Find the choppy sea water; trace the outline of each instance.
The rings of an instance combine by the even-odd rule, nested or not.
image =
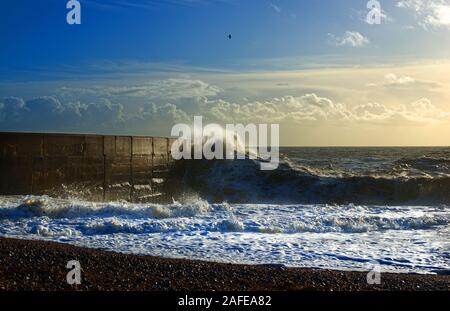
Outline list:
[[[450,267],[450,148],[291,148],[283,150],[282,164],[276,172],[261,172],[253,161],[216,162],[193,169],[187,181],[191,185],[190,194],[185,200],[171,204],[137,204],[126,202],[97,203],[68,199],[28,196],[0,197],[0,235],[4,236],[55,241],[128,253],[239,263],[262,264],[283,264],[287,266],[325,268],[351,270],[369,270],[376,260],[384,272],[448,273]]]

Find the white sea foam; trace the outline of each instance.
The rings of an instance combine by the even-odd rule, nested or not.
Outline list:
[[[291,266],[332,268],[337,269],[363,269],[369,260],[378,260],[385,271],[407,271],[427,273],[437,270],[450,269],[450,206],[371,206],[349,205],[316,205],[210,204],[201,200],[195,200],[191,203],[155,204],[134,204],[126,202],[97,203],[29,196],[25,197],[0,197],[0,235],[21,238],[51,240],[123,252],[252,264],[273,263]]]

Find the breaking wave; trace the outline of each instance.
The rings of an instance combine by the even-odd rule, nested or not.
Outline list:
[[[11,219],[15,219],[37,217],[46,217],[54,219],[65,218],[94,217],[92,216],[104,217],[124,216],[138,218],[150,218],[159,219],[175,217],[193,217],[210,211],[213,207],[203,200],[199,200],[190,204],[181,204],[176,202],[172,204],[163,205],[161,204],[135,204],[124,201],[105,203],[99,203],[73,200],[57,199],[46,196],[28,196],[24,198],[6,197],[1,198],[0,219],[6,218]],[[216,208],[221,205],[215,205]]]
[[[182,204],[177,202],[168,205],[154,204],[134,204],[125,202],[107,203],[97,203],[56,199],[45,196],[41,197],[31,197],[2,200],[0,210],[0,221],[17,221],[33,219],[42,219],[50,221],[69,221],[83,219],[74,231],[62,232],[63,235],[74,235],[76,230],[81,234],[97,234],[130,233],[136,234],[186,230],[192,232],[200,231],[276,233],[290,234],[304,232],[324,233],[331,232],[356,233],[391,230],[424,230],[439,226],[448,226],[450,219],[450,215],[446,208],[423,207],[412,211],[408,208],[394,207],[360,206],[352,205],[344,206],[322,205],[248,205],[210,204],[202,200]],[[29,232],[46,236],[52,235],[51,230],[41,223],[29,226]]]
[[[193,161],[187,164],[186,187],[212,202],[257,203],[269,203],[290,204],[294,203],[311,204],[346,204],[350,203],[361,204],[406,204],[410,205],[431,204],[445,204],[450,203],[450,175],[442,174],[438,176],[406,176],[402,174],[371,175],[342,173],[337,169],[335,175],[329,170],[303,165],[294,165],[288,161],[283,161],[275,171],[260,171],[258,162],[250,160],[232,161]],[[449,160],[421,158],[417,159],[402,160],[396,163],[397,166],[414,162],[416,169],[419,161],[423,165],[448,165]]]

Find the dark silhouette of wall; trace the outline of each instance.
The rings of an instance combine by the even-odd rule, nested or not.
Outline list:
[[[75,134],[6,133],[0,132],[0,195],[24,195],[28,194],[41,195],[46,194],[61,197],[75,197],[98,201],[105,201],[121,199],[136,201],[156,202],[169,200],[171,189],[176,188],[177,181],[173,181],[173,177],[170,172],[175,163],[170,154],[171,138],[123,136],[80,135]]]

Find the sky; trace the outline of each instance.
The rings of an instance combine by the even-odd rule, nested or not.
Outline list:
[[[230,123],[279,123],[281,144],[287,146],[450,146],[450,0],[379,0],[381,24],[369,24],[366,17],[369,11],[366,0],[129,0],[81,0],[81,25],[68,25],[66,0],[2,0],[0,7],[0,131],[70,132],[127,135],[150,135],[169,136],[172,126],[178,123],[192,124],[194,115],[202,115],[206,121],[224,125]]]

